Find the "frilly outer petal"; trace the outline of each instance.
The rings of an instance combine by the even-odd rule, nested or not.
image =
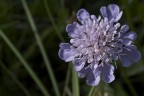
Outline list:
[[[114,70],[114,66],[111,64],[106,64],[103,66],[101,66],[101,68],[102,72],[101,70],[103,80],[107,83],[108,83],[112,82],[115,78],[114,74],[113,76]]]
[[[85,20],[88,20],[86,19],[90,18],[90,14],[84,9],[80,9],[77,13],[77,17],[79,21],[83,24]]]
[[[60,47],[58,54],[60,58],[66,62],[72,61],[74,58],[73,50],[71,49],[71,45],[68,43],[62,43],[61,42]]]
[[[124,67],[128,67],[133,63],[135,63],[139,61],[141,57],[141,53],[137,50],[135,46],[129,45],[131,46],[126,46],[120,54],[124,54],[122,55],[120,55],[120,60],[121,60]]]
[[[99,84],[100,80],[100,71],[96,69],[92,71],[91,71],[87,78],[86,83],[91,86],[95,86]]]

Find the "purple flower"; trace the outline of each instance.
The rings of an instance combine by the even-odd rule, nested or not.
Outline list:
[[[114,72],[115,67],[111,64],[116,61],[119,60],[121,61],[123,66],[126,67],[130,66],[133,63],[135,63],[139,61],[141,57],[140,53],[137,49],[135,45],[133,45],[133,41],[135,40],[137,36],[135,32],[133,32],[129,31],[129,29],[128,25],[123,25],[121,26],[118,22],[122,15],[122,11],[119,10],[119,6],[118,6],[114,4],[107,5],[109,6],[107,7],[101,7],[100,11],[102,15],[102,19],[100,15],[98,18],[94,15],[90,15],[85,9],[80,9],[77,14],[77,18],[82,23],[73,22],[72,24],[68,24],[66,28],[66,30],[71,39],[70,40],[70,44],[68,43],[61,43],[60,46],[59,53],[59,57],[66,62],[72,61],[75,66],[75,71],[77,71],[79,77],[82,78],[87,76],[87,80],[86,81],[88,85],[95,86],[99,84],[101,76],[106,83],[110,83],[111,82],[115,79]]]

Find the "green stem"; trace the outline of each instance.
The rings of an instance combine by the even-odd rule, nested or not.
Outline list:
[[[92,96],[92,94],[94,90],[95,87],[92,87],[90,90],[89,94],[88,95],[88,96]]]
[[[73,77],[72,82],[72,86],[73,92],[73,96],[80,96],[79,93],[79,83],[77,73],[73,70],[73,66],[72,69],[72,79]]]
[[[45,8],[46,8],[46,11],[50,20],[51,21],[56,33],[57,33],[57,34],[61,41],[64,41],[64,39],[61,34],[60,34],[56,25],[50,11],[47,0],[43,0]]]
[[[47,90],[44,86],[40,80],[34,72],[30,67],[29,65],[25,60],[20,53],[11,42],[1,30],[0,31],[0,35],[2,38],[7,44],[15,54],[17,57],[21,62],[27,71],[35,82],[39,87],[42,92],[45,96],[49,96],[49,94]]]
[[[17,79],[15,75],[13,74],[12,73],[2,62],[0,62],[1,64],[0,65],[2,68],[13,80],[21,89],[25,94],[27,96],[32,96],[21,82]]]
[[[67,85],[65,92],[66,90],[66,94],[68,95],[65,96],[73,96],[71,91],[70,90],[70,89]]]
[[[69,82],[70,76],[70,70],[71,72],[70,67],[70,63],[68,66],[66,78],[64,88],[62,96],[65,96],[66,94],[66,89]]]
[[[55,94],[56,92],[56,96],[60,96],[60,93],[57,85],[58,85],[54,76],[50,63],[48,59],[48,57],[45,50],[43,45],[42,44],[41,39],[40,41],[40,36],[39,35],[35,24],[29,9],[25,0],[21,0],[23,5],[28,19],[31,27],[33,31],[37,42],[43,57],[47,70],[51,80],[52,84],[54,88]]]

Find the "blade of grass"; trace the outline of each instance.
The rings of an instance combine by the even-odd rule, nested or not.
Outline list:
[[[67,85],[66,90],[67,95],[65,96],[73,96],[71,91],[70,90],[70,89]]]
[[[73,70],[73,66],[72,69],[72,84],[73,96],[80,96],[79,93],[79,83],[77,73]],[[71,65],[73,65],[72,63]]]
[[[38,86],[44,95],[45,96],[50,96],[48,92],[40,80],[34,72],[30,67],[29,64],[28,64],[20,53],[11,42],[4,33],[0,30],[0,35],[2,38],[7,44],[15,54],[17,57],[21,62],[29,74]]]
[[[28,91],[26,87],[25,89],[25,87],[17,78],[13,73],[12,75],[12,72],[1,62],[0,61],[0,65],[2,68],[12,79],[20,88],[24,93],[26,96],[32,96]]]
[[[105,96],[101,94],[101,90],[96,88],[94,88],[94,90],[91,96]]]
[[[68,66],[66,78],[64,87],[62,96],[65,96],[66,94],[66,89],[68,85],[70,77],[70,73],[71,69],[70,71],[70,66]]]
[[[95,87],[92,87],[90,90],[89,94],[88,95],[88,96],[92,96],[92,94],[94,90]]]
[[[52,84],[53,85],[56,96],[60,96],[60,91],[59,93],[58,85],[54,76],[50,63],[48,59],[48,57],[44,48],[43,44],[42,43],[39,35],[35,24],[29,9],[25,0],[21,0],[22,3],[27,16],[28,20],[33,31],[37,42],[39,47],[44,60],[47,70],[51,80]]]
[[[59,34],[58,28],[54,21],[54,19],[49,8],[47,0],[43,0],[45,8],[46,8],[46,11],[51,22],[55,30],[55,31],[62,42],[63,40],[64,42],[64,39],[60,33]]]

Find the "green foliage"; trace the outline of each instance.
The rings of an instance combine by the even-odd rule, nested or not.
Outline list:
[[[144,84],[144,80],[143,76],[144,72],[144,42],[144,2],[141,0],[12,0],[0,0],[0,96],[143,96]],[[137,38],[135,42],[141,52],[142,56],[141,60],[137,63],[127,68],[122,67],[120,63],[117,64],[117,69],[115,70],[115,74],[116,78],[114,82],[107,84],[101,81],[99,85],[95,87],[91,87],[85,84],[85,79],[79,79],[74,71],[71,63],[69,64],[59,59],[58,54],[59,47],[59,43],[69,41],[69,39],[65,31],[66,25],[76,20],[75,13],[81,8],[85,8],[91,13],[98,15],[99,13],[99,8],[104,5],[106,6],[111,3],[117,3],[123,11],[123,16],[120,22],[124,24],[128,24],[130,26],[131,30],[137,32]]]

